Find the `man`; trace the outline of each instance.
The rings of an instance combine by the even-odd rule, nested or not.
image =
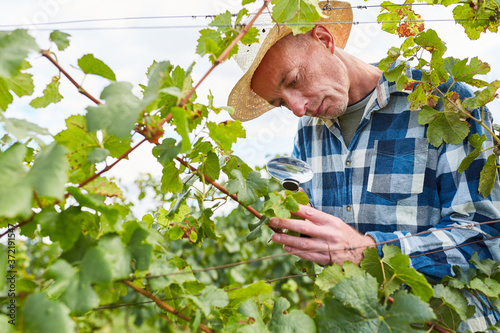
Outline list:
[[[276,233],[272,237],[273,241],[284,245],[284,250],[320,264],[343,263],[346,259],[359,265],[365,248],[390,239],[407,255],[412,256],[411,265],[432,281],[438,281],[445,275],[453,275],[452,266],[456,264],[467,270],[471,253],[477,252],[480,259],[489,258],[500,261],[500,239],[496,239],[465,245],[470,242],[500,235],[500,224],[469,226],[473,223],[500,219],[500,187],[497,181],[491,195],[484,199],[477,191],[479,173],[488,155],[481,155],[463,174],[457,171],[460,161],[473,149],[466,140],[458,145],[444,144],[436,148],[429,144],[426,137],[426,127],[417,123],[418,113],[409,110],[408,91],[397,91],[395,84],[387,81],[379,69],[352,56],[341,49],[347,40],[346,25],[316,26],[306,34],[294,36],[284,27],[274,27],[263,41],[248,70],[232,91],[229,100],[229,105],[235,108],[234,119],[250,120],[275,107],[285,106],[300,118],[293,155],[311,164],[315,177],[304,187],[312,206],[301,206],[296,215],[306,220],[271,218],[270,225],[275,228],[296,231],[311,238],[297,237]],[[469,301],[478,307],[477,316],[468,322],[470,328],[483,330],[500,318],[500,313],[482,312],[480,302],[469,297]],[[346,11],[347,3],[333,2],[334,7],[345,8],[328,13],[327,21],[346,22],[353,14]],[[463,98],[474,96],[468,87],[455,83],[452,88]],[[470,122],[470,133],[486,133],[476,122]],[[417,80],[421,78],[422,72],[408,68],[407,75]],[[484,114],[485,122],[491,125],[491,115],[487,110]],[[437,230],[414,237],[399,239],[419,232]],[[470,228],[438,230],[449,227],[466,225]],[[491,146],[493,138],[489,134],[485,147]],[[445,91],[451,86],[447,83],[439,87]],[[435,108],[442,108],[442,100]],[[323,251],[303,253],[311,250]]]

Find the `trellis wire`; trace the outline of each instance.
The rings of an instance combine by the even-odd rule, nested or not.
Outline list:
[[[114,18],[84,19],[63,21],[49,22],[41,22],[32,25],[39,26],[82,23],[103,22],[121,21],[140,20],[176,19],[205,19],[214,18],[221,14],[196,14],[194,15],[176,15],[154,16],[146,16],[128,17]],[[343,7],[336,7],[332,10],[345,9],[357,9],[359,10],[371,8],[396,7],[426,6],[442,5],[443,4],[420,3],[415,4],[398,4],[376,5],[363,5]],[[0,28],[16,28],[27,26],[24,24],[1,24]],[[231,13],[231,16],[236,17],[238,13]],[[255,15],[255,13],[249,13],[249,15]]]

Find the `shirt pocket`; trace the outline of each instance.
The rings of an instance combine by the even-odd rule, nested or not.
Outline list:
[[[403,138],[405,139],[387,140],[381,140],[375,141],[373,153],[370,163],[370,167],[367,191],[391,201],[397,201],[423,192],[425,172],[428,152],[428,142],[426,138]]]

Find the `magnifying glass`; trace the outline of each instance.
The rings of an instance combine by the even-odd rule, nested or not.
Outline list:
[[[268,173],[273,177],[280,181],[285,189],[295,192],[299,190],[299,184],[307,182],[313,178],[313,170],[306,162],[292,157],[278,157],[270,160],[266,165]]]

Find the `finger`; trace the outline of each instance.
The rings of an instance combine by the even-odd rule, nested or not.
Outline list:
[[[334,258],[328,250],[314,251],[309,250],[309,251],[288,246],[289,245],[284,245],[283,248],[287,253],[291,254],[309,261],[312,261],[322,265],[328,265],[334,263]]]
[[[327,255],[320,253],[302,253],[294,254],[290,252],[289,253],[306,260],[310,261],[315,262],[321,265],[330,265],[334,263],[333,259]]]
[[[329,224],[333,221],[337,222],[341,220],[334,216],[327,213],[321,211],[308,205],[299,205],[299,210],[291,214],[309,220],[313,223],[319,225]]]
[[[294,255],[297,251],[326,252],[329,250],[329,245],[325,241],[313,238],[308,238],[293,236],[285,234],[273,234],[271,238],[274,242],[282,244],[287,247],[295,249],[297,250],[293,253]]]
[[[295,232],[313,237],[320,238],[325,234],[321,227],[307,220],[289,219],[280,219],[275,217],[270,220],[269,224],[273,227],[279,229],[285,229],[290,230]]]

